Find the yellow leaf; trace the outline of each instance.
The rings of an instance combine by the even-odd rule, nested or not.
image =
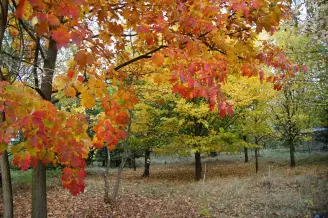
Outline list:
[[[93,95],[89,92],[83,92],[81,95],[81,103],[83,107],[88,108],[92,108],[95,104],[95,100]]]

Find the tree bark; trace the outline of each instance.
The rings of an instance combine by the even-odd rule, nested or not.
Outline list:
[[[255,152],[255,163],[256,173],[258,173],[258,150],[256,147]]]
[[[13,201],[12,186],[8,156],[8,152],[4,151],[0,157],[1,170],[0,174],[2,186],[3,194],[3,196],[4,214],[3,213],[4,218],[13,218]],[[0,9],[1,16],[0,17],[0,52],[2,52],[2,44],[4,36],[5,31],[7,26],[8,4],[8,0],[1,0]],[[1,113],[0,114],[0,124],[5,121],[5,113],[3,112]],[[0,81],[5,81],[6,79],[2,73],[0,68]]]
[[[111,198],[111,202],[114,202],[117,198],[119,190],[120,183],[121,179],[121,175],[125,164],[128,156],[128,154],[127,150],[124,150],[123,155],[123,157],[120,165],[117,172],[115,185],[113,191]]]
[[[0,157],[1,161],[2,182],[3,197],[4,213],[4,218],[13,218],[13,204],[12,185],[11,181],[10,168],[8,159],[8,155],[7,151],[4,151]]]
[[[198,182],[201,178],[202,167],[201,164],[201,156],[199,152],[196,152],[195,155],[195,167],[196,179]]]
[[[149,177],[150,173],[150,149],[146,149],[145,152],[145,159],[144,170],[143,177]]]
[[[43,218],[47,217],[47,212],[46,189],[46,168],[43,163],[39,159],[37,166],[33,169],[32,180],[32,218]],[[41,97],[48,101],[51,101],[52,85],[55,67],[56,63],[57,53],[56,42],[50,38],[46,58],[44,61],[44,74],[42,77],[41,92],[45,95]]]
[[[290,156],[290,165],[291,167],[295,167],[296,165],[294,153],[295,151],[295,147],[293,141],[294,140],[289,140]]]
[[[43,218],[47,217],[47,211],[46,190],[46,168],[44,164],[39,159],[37,166],[33,169],[32,178],[32,218]]]
[[[109,177],[110,161],[110,151],[111,150],[107,149],[107,163],[106,170],[104,176],[104,181],[105,185],[104,190],[104,202],[106,203],[110,203],[111,201],[109,197]]]
[[[133,151],[133,158],[132,156],[133,160],[133,168],[135,172],[136,170],[136,156],[135,158],[136,154],[135,156],[135,151]]]
[[[249,159],[248,158],[248,148],[246,147],[244,147],[245,161],[245,163],[248,163]]]

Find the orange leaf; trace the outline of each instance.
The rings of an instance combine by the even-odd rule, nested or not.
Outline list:
[[[67,28],[66,28],[62,26],[54,30],[52,30],[52,37],[57,43],[57,49],[61,48],[62,47],[66,47],[67,45],[70,41],[70,34],[68,32]]]
[[[36,27],[36,31],[39,36],[41,36],[45,34],[46,33],[48,33],[48,27],[49,27],[47,22],[41,22],[37,24]]]
[[[48,17],[49,24],[52,26],[58,26],[60,23],[59,19],[54,15],[53,14],[49,14]]]
[[[159,67],[163,64],[164,60],[164,55],[160,53],[155,53],[152,58],[153,62],[155,63],[157,67]]]
[[[24,14],[24,12],[26,8],[27,4],[27,0],[20,0],[18,4],[17,9],[15,14],[17,18],[22,18]]]
[[[74,70],[70,69],[67,71],[67,77],[71,79],[72,79],[75,73]]]

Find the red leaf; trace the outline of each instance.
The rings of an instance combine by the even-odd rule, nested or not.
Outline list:
[[[67,77],[71,79],[72,79],[75,73],[74,70],[70,69],[67,71]]]
[[[42,130],[44,126],[42,121],[41,118],[37,117],[34,117],[33,115],[32,119],[32,123],[37,126],[40,127],[42,127]]]
[[[38,163],[39,160],[37,156],[32,156],[31,159],[31,164],[29,164],[33,167],[36,167]]]
[[[79,82],[83,82],[84,80],[83,76],[79,75],[77,78],[77,79]]]
[[[72,169],[67,167],[66,166],[63,170],[62,180],[65,181],[67,181],[71,179],[72,173]]]
[[[31,161],[30,156],[31,155],[27,152],[26,151],[23,155],[23,156],[20,162],[20,167],[22,171],[26,171],[30,165]]]
[[[47,114],[43,111],[35,111],[33,114],[34,116],[40,118],[44,118],[46,115]]]
[[[20,0],[18,4],[17,9],[15,14],[17,18],[22,18],[24,14],[24,12],[26,8],[27,4],[27,0]]]
[[[56,26],[60,25],[60,21],[59,20],[55,15],[51,14],[49,14],[48,17],[48,21],[51,26]]]
[[[225,117],[227,111],[226,110],[226,103],[221,103],[220,106],[220,117],[223,118]]]
[[[262,84],[264,77],[264,72],[262,71],[261,70],[259,74],[260,76],[260,80]]]
[[[47,33],[48,33],[49,27],[48,23],[46,22],[41,22],[37,24],[36,27],[36,31],[39,36],[41,36]]]
[[[70,35],[66,27],[61,26],[61,27],[58,28],[54,30],[52,30],[52,37],[57,43],[57,49],[61,48],[62,47],[66,47],[67,45],[70,41]]]
[[[76,31],[71,32],[71,35],[72,43],[78,45],[76,46],[80,46],[82,41],[83,41],[83,37],[82,34]]]
[[[303,65],[302,68],[303,71],[305,72],[309,71],[308,70],[307,66]]]
[[[82,170],[79,170],[78,175],[79,178],[85,178],[86,177],[86,173],[84,169],[80,169]]]
[[[228,114],[230,117],[231,117],[233,113],[233,109],[232,109],[231,105],[228,104],[227,106],[228,110],[227,108]]]

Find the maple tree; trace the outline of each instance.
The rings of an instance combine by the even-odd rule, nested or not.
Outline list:
[[[45,208],[45,172],[44,163],[57,162],[65,164],[62,178],[64,187],[69,189],[74,195],[84,190],[84,176],[85,158],[90,146],[101,149],[105,144],[111,151],[118,142],[127,136],[125,130],[129,121],[129,115],[127,111],[132,109],[137,100],[134,85],[125,81],[142,77],[137,73],[130,73],[128,66],[139,61],[141,65],[152,61],[158,68],[166,66],[169,70],[172,91],[190,100],[203,97],[211,110],[218,108],[220,116],[223,117],[232,112],[226,97],[220,88],[229,74],[241,74],[245,76],[259,75],[263,80],[261,67],[265,65],[279,69],[281,74],[268,79],[275,83],[275,89],[281,89],[281,80],[292,73],[295,68],[277,48],[265,41],[260,47],[254,44],[259,33],[264,29],[270,33],[275,32],[281,19],[289,18],[289,1],[274,0],[216,1],[157,0],[151,1],[101,1],[67,0],[50,3],[39,1],[20,0],[19,2],[6,2],[0,6],[5,10],[2,20],[9,20],[9,26],[5,35],[12,37],[11,49],[23,54],[18,59],[26,61],[33,73],[32,79],[27,76],[14,83],[8,81],[9,75],[1,71],[6,82],[1,82],[3,106],[0,111],[5,113],[6,119],[1,124],[0,133],[4,136],[1,151],[6,151],[11,137],[19,132],[23,133],[25,140],[18,147],[14,163],[24,170],[30,165],[35,166],[33,177],[33,201],[41,207]],[[77,124],[84,119],[82,115],[73,115],[54,108],[53,104],[66,98],[79,98],[83,108],[93,108],[98,102],[103,109],[94,128],[95,133],[91,144],[85,133],[86,125]],[[56,64],[59,49],[72,46],[75,50],[74,58],[67,63],[66,70],[57,71]],[[36,209],[32,209],[33,217],[44,217],[47,209],[42,209],[39,215]],[[118,89],[111,93],[107,90],[109,82]],[[23,93],[29,96],[31,100],[21,101]],[[19,72],[12,74],[16,78],[21,76]],[[41,57],[43,65],[39,66],[39,57]],[[162,77],[158,74],[157,81],[161,81]]]

